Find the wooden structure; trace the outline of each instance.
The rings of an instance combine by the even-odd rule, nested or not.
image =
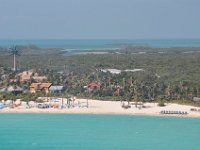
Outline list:
[[[45,76],[40,76],[36,73],[34,73],[31,71],[23,71],[25,72],[18,73],[19,78],[20,76],[20,81],[23,82],[24,81],[28,81],[32,79],[36,81],[34,82],[40,82],[48,80],[47,79],[47,77]]]
[[[32,75],[33,77],[33,72],[31,71],[23,71],[25,72],[18,73],[19,78],[20,76],[20,81],[23,81],[21,82],[31,80]]]
[[[49,89],[52,84],[53,83],[32,83],[30,86],[30,91],[31,93],[42,92],[49,93]]]

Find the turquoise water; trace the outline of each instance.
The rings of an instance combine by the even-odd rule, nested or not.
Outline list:
[[[161,117],[126,116],[100,115],[77,115],[55,114],[0,114],[0,150],[200,150],[200,119],[179,118]]]
[[[139,39],[119,40],[121,39],[115,40],[66,40],[2,40],[1,38],[0,42],[0,46],[3,47],[8,47],[14,45],[26,45],[31,44],[46,48],[46,47],[55,48],[63,48],[69,50],[85,50],[112,49],[120,48],[125,47],[131,45],[137,45],[141,46],[142,45],[147,46],[164,48],[169,47],[200,47],[200,39]]]

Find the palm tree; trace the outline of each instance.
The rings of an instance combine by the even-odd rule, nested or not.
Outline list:
[[[20,56],[20,52],[18,48],[17,50],[17,46],[13,46],[9,48],[9,54],[10,52],[13,57],[13,64],[14,62],[13,66],[13,70],[16,71],[16,56]]]

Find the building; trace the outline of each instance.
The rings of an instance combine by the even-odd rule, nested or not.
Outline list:
[[[42,92],[48,93],[51,91],[49,90],[52,84],[53,83],[32,83],[30,86],[30,91],[31,93]]]
[[[99,87],[96,83],[93,82],[89,84],[88,87],[88,88],[92,88],[95,89]]]
[[[51,86],[49,89],[50,93],[63,93],[64,91],[64,87],[62,86]]]
[[[45,76],[41,76],[37,74],[39,73],[34,73],[34,76],[32,77],[36,83],[37,82],[47,81],[47,77]]]
[[[6,92],[11,93],[15,95],[17,95],[23,93],[23,89],[18,86],[7,86],[9,87],[2,88],[1,87],[0,92]]]
[[[47,81],[47,77],[45,76],[36,76],[36,75],[32,77],[34,81],[38,82]]]
[[[20,76],[20,81],[22,82],[31,80],[32,79],[36,82],[38,82],[47,81],[47,77],[45,76],[39,76],[38,73],[34,73],[31,71],[25,71],[18,74],[19,78]]]
[[[196,97],[193,97],[193,103],[198,104],[200,104],[200,98]]]
[[[25,71],[18,74],[19,78],[20,76],[20,81],[23,81],[21,82],[26,81],[32,80],[31,79],[32,75],[33,77],[33,72],[31,71]]]

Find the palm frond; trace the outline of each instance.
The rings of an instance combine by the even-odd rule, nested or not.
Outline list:
[[[17,46],[14,46],[10,47],[8,51],[11,55],[15,55],[20,56],[21,55],[21,51],[19,50]]]

